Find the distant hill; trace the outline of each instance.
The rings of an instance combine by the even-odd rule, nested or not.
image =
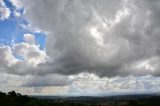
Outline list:
[[[0,92],[0,106],[160,106],[160,96],[155,94],[134,95],[125,95],[105,97],[89,97],[85,96],[77,97],[67,97],[49,96],[39,96],[31,97],[24,95],[22,95],[19,93],[14,92],[16,91],[12,91],[7,93]]]

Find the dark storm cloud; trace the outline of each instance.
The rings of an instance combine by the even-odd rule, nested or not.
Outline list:
[[[37,87],[52,86],[63,86],[71,84],[72,81],[68,79],[68,77],[67,76],[63,76],[54,74],[55,75],[41,76],[33,76],[29,79],[28,77],[28,80],[25,82],[24,82],[23,86],[26,87]]]
[[[26,18],[34,25],[48,32],[47,39],[46,49],[46,53],[49,57],[48,62],[43,65],[37,67],[38,71],[37,74],[59,73],[68,75],[83,72],[91,72],[95,73],[100,76],[114,76],[121,75],[119,76],[136,75],[146,75],[150,74],[155,75],[160,75],[158,70],[160,66],[159,64],[160,38],[160,22],[159,18],[160,14],[160,10],[159,6],[160,2],[159,0],[116,0],[53,0],[35,0],[31,2],[24,0],[24,7],[26,11]]]

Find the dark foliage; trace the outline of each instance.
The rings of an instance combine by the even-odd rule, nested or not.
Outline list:
[[[10,93],[9,91],[6,95],[6,93],[0,92],[0,106],[86,106],[81,104],[82,103],[74,103],[74,104],[71,102],[57,102],[46,100],[36,98],[32,97],[29,97],[25,95],[21,95],[20,93],[16,93],[15,91],[11,91]]]

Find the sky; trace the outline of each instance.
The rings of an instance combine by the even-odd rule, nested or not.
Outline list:
[[[33,0],[32,2],[28,0],[0,0],[0,86],[0,91],[7,92],[13,90],[20,93],[30,95],[65,95],[70,96],[72,95],[77,96],[81,95],[90,96],[101,96],[125,94],[146,93],[160,93],[160,45],[160,18],[159,20],[160,12],[160,0],[79,0]]]

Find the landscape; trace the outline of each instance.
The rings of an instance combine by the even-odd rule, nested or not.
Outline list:
[[[0,106],[160,106],[160,0],[0,0]]]
[[[159,106],[160,104],[160,95],[154,94],[145,94],[129,95],[125,95],[107,96],[102,97],[94,96],[81,96],[77,97],[61,96],[32,96],[22,95],[19,93],[14,92],[16,91],[12,91],[7,93],[0,92],[0,106]]]

